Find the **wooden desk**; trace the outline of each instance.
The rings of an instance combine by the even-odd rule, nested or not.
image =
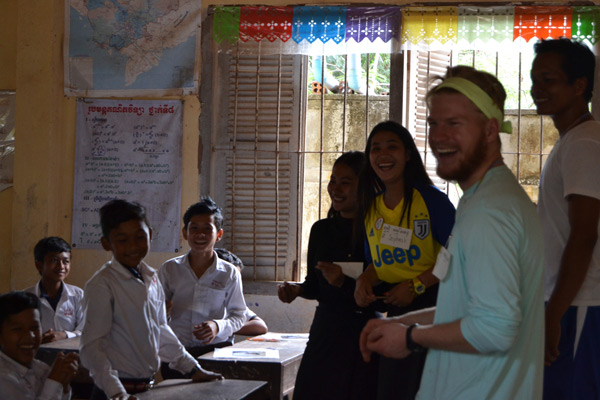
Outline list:
[[[267,381],[267,398],[274,399],[283,399],[293,392],[296,376],[307,342],[307,334],[304,340],[284,340],[277,342],[265,342],[250,340],[245,340],[234,344],[233,348],[267,348],[279,350],[279,359],[246,358],[242,359],[213,359],[213,352],[197,357],[200,364],[206,369],[221,373],[226,379],[258,380]],[[264,335],[256,338],[261,339]],[[270,333],[269,337],[274,334]]]
[[[179,380],[171,379],[160,383],[149,391],[134,395],[141,400],[192,400],[196,399],[201,400],[237,400],[246,399],[267,383],[263,381],[243,380],[225,380],[199,383],[192,383],[188,380],[178,379]]]
[[[58,353],[61,352],[65,353],[74,352],[79,353],[80,337],[74,337],[72,338],[58,341],[42,344],[41,345],[37,353],[36,358],[50,365],[53,363]]]

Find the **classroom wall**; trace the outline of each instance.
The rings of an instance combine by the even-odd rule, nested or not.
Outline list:
[[[38,278],[33,263],[32,249],[38,239],[49,235],[61,236],[69,241],[71,237],[74,156],[75,144],[75,99],[64,97],[62,49],[64,33],[64,0],[27,1],[0,0],[0,90],[17,89],[15,173],[13,188],[0,193],[0,292],[22,288],[34,284]],[[184,96],[182,208],[198,199],[201,174],[198,170],[198,120],[201,105],[195,96]],[[103,251],[74,250],[70,283],[82,286],[100,265],[109,259],[109,254]],[[151,253],[147,259],[155,267],[176,253]],[[283,0],[260,1],[259,4],[280,5],[294,4]],[[406,5],[407,1],[374,1],[371,3]],[[310,0],[304,4],[340,4],[336,2]],[[242,1],[224,0],[218,4],[240,4]],[[364,0],[344,2],[364,4]],[[448,0],[435,3],[456,4]],[[498,3],[495,1],[479,1],[478,3]],[[544,4],[561,3],[546,0]],[[206,2],[203,8],[212,3]]]

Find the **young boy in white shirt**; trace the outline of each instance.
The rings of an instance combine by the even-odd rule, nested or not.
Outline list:
[[[83,290],[78,287],[63,282],[69,275],[71,264],[71,247],[65,240],[59,237],[47,237],[40,240],[34,248],[34,255],[35,265],[42,279],[35,285],[24,290],[39,296],[41,303],[42,343],[45,343],[80,336],[84,321],[82,304],[83,298]]]
[[[32,400],[36,399],[59,400],[71,399],[71,392],[69,383],[78,371],[78,355],[74,353],[65,354],[59,353],[51,369],[45,362],[34,359],[41,342],[40,302],[38,297],[31,293],[19,291],[5,294],[0,297],[0,394],[3,399],[19,399]]]
[[[243,296],[241,275],[237,268],[231,264],[218,258],[214,250],[215,243],[220,240],[223,234],[222,226],[223,220],[222,211],[210,197],[203,197],[200,201],[189,207],[183,218],[184,225],[182,232],[190,247],[190,251],[186,254],[169,260],[163,264],[159,272],[159,277],[164,289],[167,302],[170,306],[170,319],[169,324],[181,342],[194,357],[233,343],[233,334],[244,325],[246,305]],[[163,364],[160,369],[163,377],[180,378],[178,374]]]
[[[91,399],[128,399],[129,395],[145,391],[153,385],[153,380],[162,360],[181,373],[191,373],[193,381],[220,379],[220,375],[202,369],[195,359],[186,351],[167,324],[163,290],[155,270],[149,267],[143,260],[149,250],[152,233],[146,218],[145,210],[141,205],[123,200],[111,200],[100,209],[100,223],[102,230],[101,242],[104,249],[113,253],[113,258],[94,274],[85,286],[84,307],[86,319],[81,339],[80,354],[83,365],[89,370],[95,384]]]

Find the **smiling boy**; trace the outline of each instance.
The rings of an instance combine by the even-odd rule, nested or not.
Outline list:
[[[78,371],[78,357],[76,353],[70,353],[66,355],[59,353],[52,367],[34,358],[41,343],[40,302],[37,296],[31,293],[21,292],[13,292],[0,296],[0,391],[2,398],[13,399],[69,399],[71,394],[69,383]]]
[[[164,263],[159,272],[159,277],[164,288],[167,301],[172,303],[170,325],[181,342],[192,355],[197,356],[213,350],[214,348],[232,344],[233,334],[244,325],[246,306],[243,295],[241,275],[237,268],[228,262],[219,259],[214,250],[215,243],[220,240],[223,234],[222,226],[223,218],[221,210],[211,198],[203,197],[201,201],[189,207],[183,216],[184,225],[182,232],[190,247],[190,251],[185,255],[171,259]],[[177,377],[163,365],[161,369],[163,376]]]
[[[142,392],[150,388],[162,360],[169,363],[170,367],[184,373],[191,373],[193,381],[220,379],[220,375],[205,371],[198,364],[186,351],[167,324],[163,290],[155,270],[149,267],[143,260],[149,251],[152,232],[147,221],[145,210],[141,205],[123,200],[111,200],[100,209],[100,223],[102,230],[101,242],[104,249],[112,252],[113,258],[94,274],[85,286],[84,305],[86,320],[81,340],[80,352],[83,365],[87,367],[95,383],[92,399],[112,398],[125,399],[131,394]]]
[[[65,339],[81,335],[84,320],[82,307],[83,295],[83,290],[78,287],[65,283],[64,280],[68,277],[71,266],[71,248],[65,240],[59,237],[47,237],[40,240],[34,248],[35,265],[41,277],[40,281],[34,286],[24,290],[39,296],[41,303],[42,343]]]

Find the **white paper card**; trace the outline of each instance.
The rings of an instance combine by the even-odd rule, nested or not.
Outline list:
[[[216,348],[213,354],[213,358],[243,359],[279,359],[279,352],[277,349],[257,348],[238,348],[230,346],[231,347],[220,348]]]
[[[386,224],[384,224],[380,241],[381,243],[389,246],[396,247],[404,249],[409,249],[411,241],[412,235],[412,230],[410,229],[404,228],[397,226]]]
[[[340,266],[342,270],[343,274],[354,279],[356,279],[362,274],[363,270],[363,263],[361,262],[334,262],[334,264],[336,264]]]
[[[444,280],[447,274],[451,258],[450,252],[444,247],[442,247],[438,254],[437,258],[436,263],[432,272],[434,276],[436,276],[440,281]]]

